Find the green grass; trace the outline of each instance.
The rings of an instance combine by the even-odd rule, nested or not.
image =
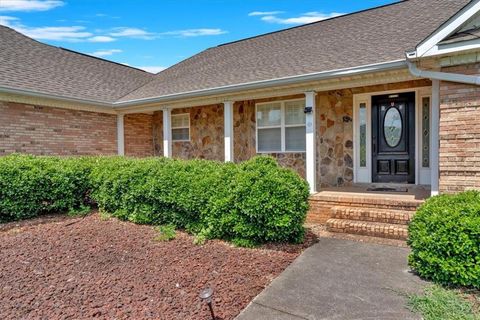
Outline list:
[[[474,312],[473,305],[462,296],[462,294],[454,290],[446,289],[436,285],[425,288],[425,295],[412,295],[408,297],[408,304],[412,311],[422,314],[424,320],[480,320],[480,315]]]

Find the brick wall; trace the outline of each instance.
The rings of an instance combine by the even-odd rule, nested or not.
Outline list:
[[[116,115],[63,109],[6,102],[0,101],[0,156],[15,152],[42,155],[82,155],[117,154],[116,139]]]
[[[457,192],[473,188],[480,189],[480,87],[471,85],[446,82],[441,82],[440,87],[440,158],[439,162],[440,168],[440,191],[447,193]],[[480,63],[460,66],[450,67],[441,70],[447,72],[470,74],[480,74]]]
[[[124,116],[124,130],[125,152],[125,156],[143,157],[152,156],[154,155],[153,132],[153,114],[129,114]]]

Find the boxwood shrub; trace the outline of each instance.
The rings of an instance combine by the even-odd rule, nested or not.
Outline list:
[[[273,241],[300,242],[303,238],[303,224],[308,207],[308,185],[293,171],[279,167],[275,160],[269,157],[257,157],[240,164],[226,163],[203,160],[177,160],[161,158],[136,159],[120,157],[87,157],[67,158],[12,155],[0,158],[0,219],[4,221],[23,219],[50,212],[77,210],[94,202],[102,210],[122,219],[137,223],[157,225],[173,225],[187,230],[203,238],[217,238],[229,240],[244,246]]]
[[[91,175],[93,190],[92,195],[101,209],[110,212],[119,218],[145,224],[171,224],[207,238],[218,238],[230,240],[241,245],[249,245],[271,241],[281,241],[298,242],[303,240],[303,224],[308,207],[308,187],[305,181],[292,171],[278,166],[274,159],[267,157],[256,157],[241,164],[223,163],[201,160],[141,159],[134,160],[122,158],[118,158],[101,166],[95,166]]]
[[[0,158],[0,221],[4,222],[34,217],[38,215],[53,212],[75,211],[82,208],[88,202],[90,165],[88,158],[73,158],[69,159],[54,157],[38,157],[22,155],[11,155]]]
[[[412,249],[409,259],[410,265],[423,277],[445,285],[456,285],[480,288],[480,193],[476,191],[469,191],[455,195],[443,195],[430,198],[420,207],[409,226],[409,236],[408,243]]]

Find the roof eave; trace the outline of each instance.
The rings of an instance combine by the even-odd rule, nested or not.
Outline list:
[[[238,91],[249,90],[262,89],[275,86],[288,85],[305,82],[323,80],[355,75],[406,68],[407,66],[405,59],[401,59],[382,63],[365,65],[356,67],[333,70],[293,76],[238,84],[224,86],[171,94],[154,97],[130,100],[113,103],[115,109],[120,110],[124,108],[140,105],[167,102],[181,99],[201,97],[210,95],[230,93]]]
[[[295,84],[304,82],[324,80],[370,73],[400,69],[408,67],[404,59],[381,63],[366,65],[351,68],[347,68],[327,71],[273,79],[244,83],[224,86],[186,92],[164,95],[155,97],[138,99],[118,102],[110,102],[99,100],[65,96],[25,89],[0,86],[0,93],[26,96],[36,98],[48,99],[97,107],[111,111],[115,110],[120,111],[126,108],[151,104],[167,102],[171,102],[176,100],[201,97],[218,94],[232,93],[237,91],[261,89],[278,86]]]
[[[20,95],[37,98],[50,99],[73,103],[78,103],[86,105],[107,108],[111,109],[113,105],[111,102],[101,101],[102,100],[86,99],[59,95],[48,93],[41,92],[33,90],[0,86],[0,93],[12,94],[16,95]]]

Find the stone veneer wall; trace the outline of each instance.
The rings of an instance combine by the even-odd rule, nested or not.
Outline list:
[[[124,116],[124,130],[125,152],[125,156],[144,157],[152,156],[154,154],[153,149],[153,115],[149,114],[128,114]]]
[[[223,104],[189,108],[177,109],[172,110],[172,114],[190,113],[190,141],[186,142],[172,142],[172,156],[176,158],[190,159],[197,158],[212,160],[224,161],[224,127]]]
[[[317,188],[320,189],[325,187],[349,185],[353,180],[353,124],[352,120],[353,114],[353,96],[351,90],[338,90],[318,93],[316,99],[317,157]]]
[[[256,100],[241,101],[235,102],[234,107],[234,158],[235,162],[239,162],[247,160],[256,155],[256,128],[255,107],[255,103],[260,102],[298,98],[303,96],[291,96],[289,97],[266,99],[255,101]],[[291,168],[298,172],[300,176],[305,177],[305,153],[290,153],[270,153],[269,155],[275,158],[281,166]]]
[[[440,177],[439,185],[441,193],[450,193],[463,191],[469,189],[480,189],[480,88],[476,86],[464,84],[447,82],[441,82],[440,87],[440,157],[439,161]],[[480,63],[444,68],[441,70],[447,72],[467,74],[480,74]]]
[[[41,155],[96,155],[101,154],[108,155],[117,153],[116,134],[116,115],[32,105],[0,101],[0,155],[6,155],[14,152]]]

